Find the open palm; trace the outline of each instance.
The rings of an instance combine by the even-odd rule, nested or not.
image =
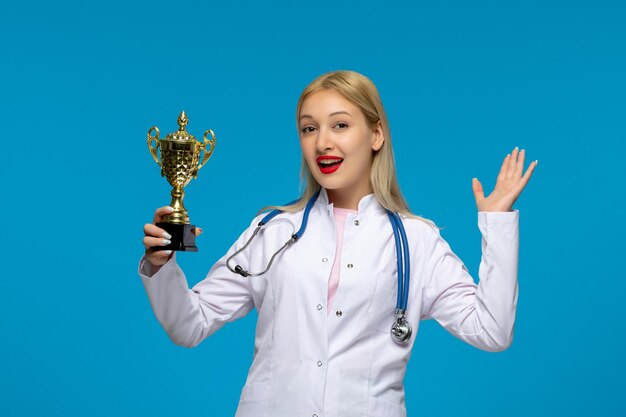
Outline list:
[[[538,162],[537,160],[531,163],[522,177],[522,172],[524,167],[525,151],[524,149],[518,152],[517,146],[511,154],[507,154],[498,175],[496,184],[492,193],[487,197],[485,197],[482,185],[477,178],[473,178],[472,187],[475,198],[478,211],[512,211],[512,207],[529,180]]]

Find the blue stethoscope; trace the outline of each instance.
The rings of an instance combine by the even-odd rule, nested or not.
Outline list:
[[[395,241],[398,278],[398,286],[396,310],[396,320],[392,326],[390,332],[393,340],[400,344],[407,343],[411,336],[412,330],[410,323],[406,320],[405,315],[407,305],[410,277],[410,268],[408,242],[402,222],[398,214],[386,209],[393,230]],[[302,237],[305,231],[308,221],[309,214],[321,191],[317,191],[310,199],[305,208],[301,226],[281,248],[272,255],[266,268],[261,273],[252,273],[245,270],[239,265],[236,265],[234,269],[229,265],[230,260],[245,249],[259,232],[268,222],[283,211],[276,209],[269,213],[261,220],[251,236],[243,247],[231,255],[226,262],[227,267],[234,273],[240,274],[244,277],[255,276],[259,276],[268,271],[274,259],[279,253]],[[290,205],[300,201],[298,199],[285,205]]]

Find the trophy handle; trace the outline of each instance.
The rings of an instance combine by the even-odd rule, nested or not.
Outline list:
[[[209,128],[204,134],[204,143],[200,147],[201,150],[204,150],[204,155],[202,161],[198,165],[196,173],[201,169],[211,156],[213,152],[215,145],[215,141],[216,141],[214,132]],[[207,136],[210,132],[212,139],[208,139]],[[207,145],[210,145],[210,149],[207,151]]]
[[[157,150],[160,146],[159,139],[160,134],[159,130],[155,125],[149,129],[147,136],[147,142],[149,150],[153,158],[158,165],[162,168],[162,165],[158,158],[157,154]],[[153,130],[156,131],[156,136],[152,136],[151,133]],[[156,144],[154,147],[152,144],[153,140]]]

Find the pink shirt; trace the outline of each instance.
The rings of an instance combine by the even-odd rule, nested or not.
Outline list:
[[[357,210],[340,208],[333,208],[336,230],[336,252],[334,261],[329,280],[327,310],[328,314],[330,314],[332,304],[339,282],[339,277],[341,258],[341,252],[343,237],[345,220],[349,213],[357,213]]]

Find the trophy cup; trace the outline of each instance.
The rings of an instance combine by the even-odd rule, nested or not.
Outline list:
[[[165,230],[172,236],[170,245],[153,247],[153,250],[168,250],[197,252],[198,249],[195,244],[195,226],[190,224],[188,213],[183,204],[184,188],[193,178],[197,178],[198,172],[212,155],[215,144],[215,133],[210,129],[204,133],[204,143],[198,142],[195,137],[186,131],[188,120],[183,110],[178,118],[179,131],[169,133],[165,139],[159,139],[160,132],[156,125],[150,128],[147,135],[148,148],[153,158],[161,169],[161,176],[165,176],[173,188],[171,192],[172,200],[170,205],[174,208],[173,212],[163,217],[162,222],[156,223],[157,226]],[[160,161],[157,155],[157,151],[160,147]],[[199,163],[201,151],[203,151],[203,157]],[[209,133],[212,139],[206,138]],[[152,136],[153,131],[156,132],[156,136]],[[211,146],[207,150],[207,145]]]

